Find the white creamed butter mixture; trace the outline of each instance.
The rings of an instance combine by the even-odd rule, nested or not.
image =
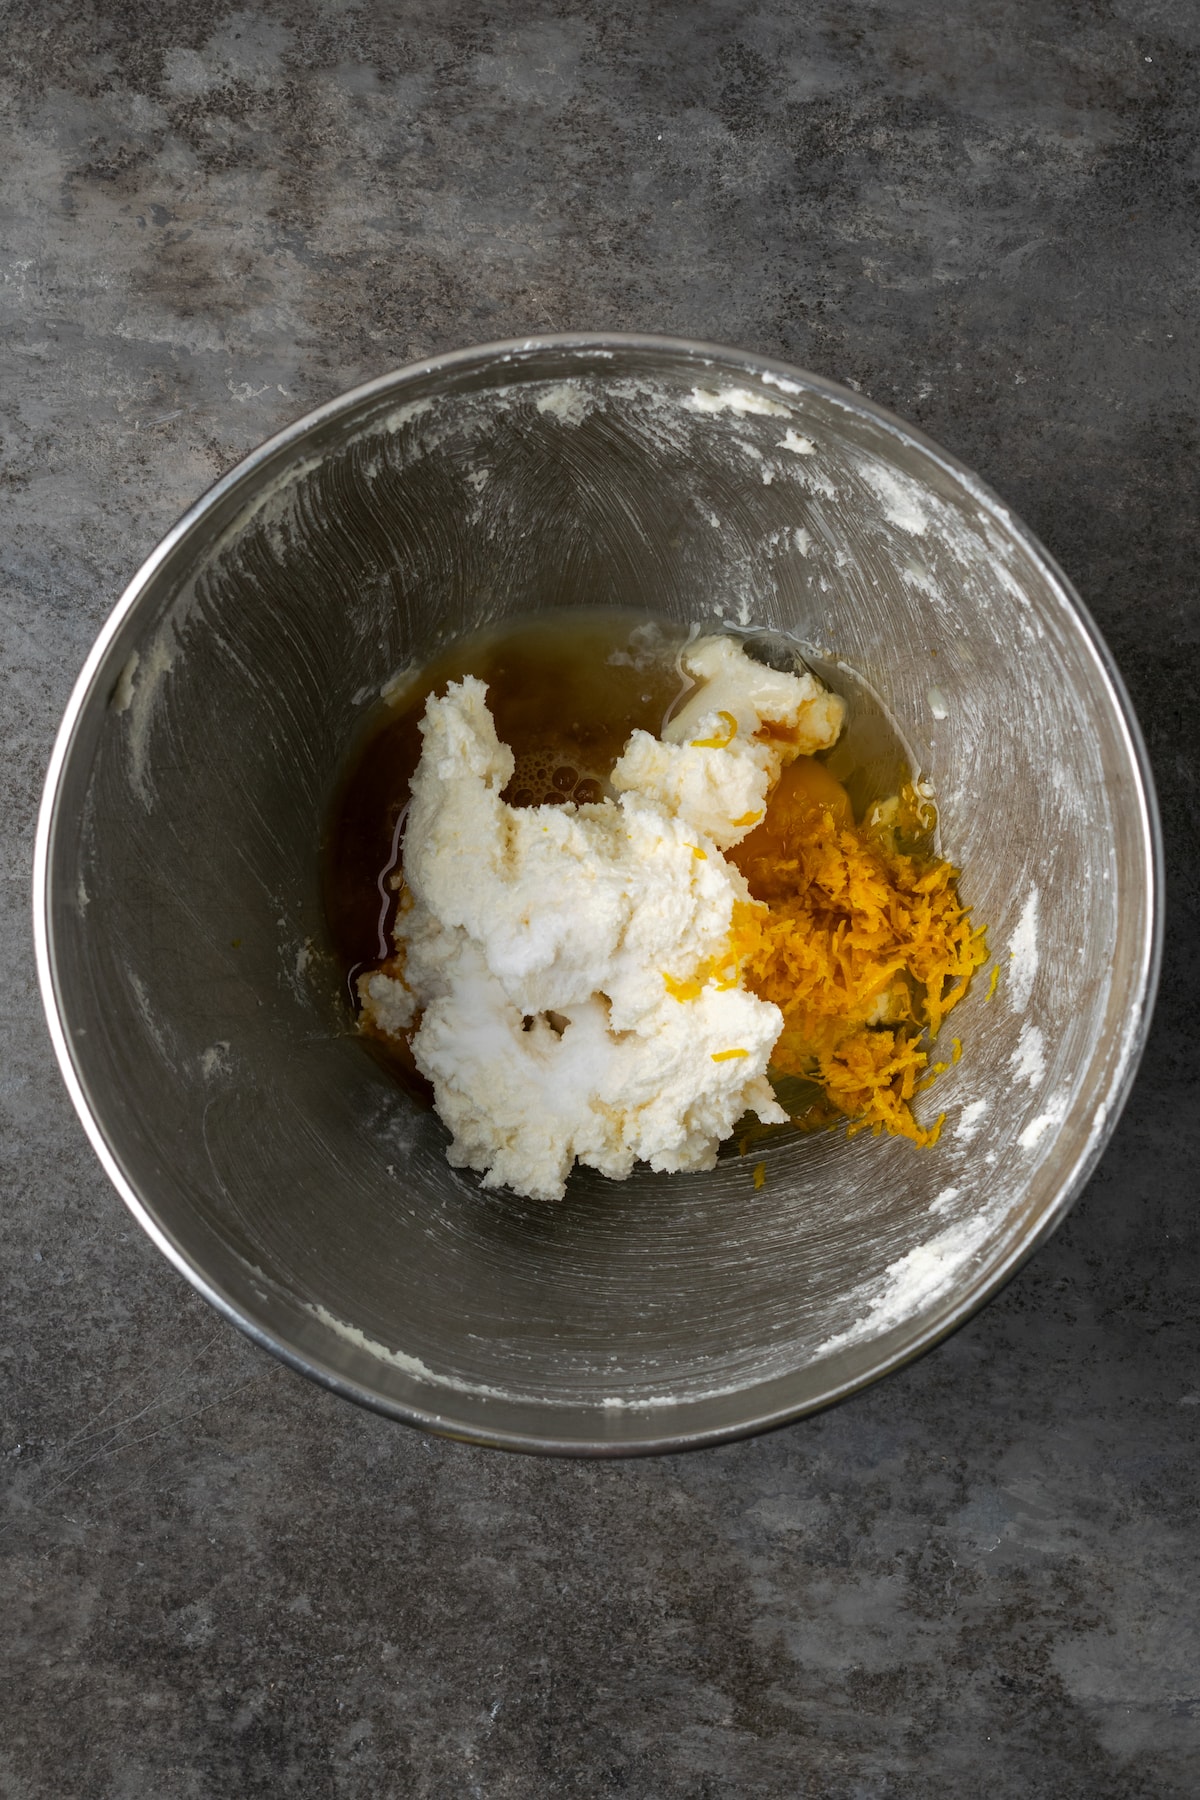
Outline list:
[[[697,976],[726,950],[734,902],[749,898],[744,878],[722,855],[759,821],[783,761],[831,746],[841,730],[845,704],[809,675],[782,674],[755,663],[732,639],[709,636],[684,651],[683,667],[701,685],[658,738],[635,730],[610,777],[618,798],[585,805],[511,807],[500,797],[514,770],[513,753],[497,739],[483,683],[470,676],[427,703],[405,839],[403,870],[407,894],[395,927],[396,959],[359,982],[365,1023],[388,1034],[408,1034],[418,1068],[433,1085],[437,1111],[452,1133],[449,1161],[482,1172],[485,1185],[545,1200],[560,1199],[574,1161],[621,1179],[642,1159],[659,1172],[708,1169],[740,1116],[750,1109],[764,1122],[786,1122],[765,1075],[783,1020],[776,1006],[710,976],[694,998],[675,999],[669,988]],[[788,734],[785,739],[756,736],[766,724]]]

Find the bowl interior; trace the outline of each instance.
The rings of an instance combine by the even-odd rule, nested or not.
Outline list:
[[[851,394],[743,357],[660,343],[578,341],[481,351],[399,375],[348,398],[251,458],[184,519],[119,608],[73,703],[46,805],[44,902],[47,976],[77,1102],[125,1195],[179,1265],[243,1325],[313,1372],[397,1414],[493,1441],[618,1450],[719,1437],[818,1405],[903,1359],[964,1315],[1059,1218],[1102,1142],[1140,1046],[1153,957],[1153,860],[1147,798],[1131,726],[1101,650],[1045,556],[968,475]],[[445,1131],[359,1045],[321,909],[318,847],[334,780],[365,712],[391,677],[465,631],[535,610],[600,606],[782,630],[877,691],[937,789],[943,838],[1000,969],[993,999],[986,970],[953,1021],[964,1054],[928,1098],[948,1116],[940,1145],[790,1134],[695,1177],[639,1175],[623,1185],[579,1172],[560,1208],[487,1193],[444,1161]]]

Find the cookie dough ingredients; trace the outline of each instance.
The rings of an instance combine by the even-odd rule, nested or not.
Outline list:
[[[358,978],[361,1029],[431,1085],[435,1107],[451,1130],[450,1160],[531,1198],[557,1199],[576,1160],[620,1179],[641,1159],[660,1172],[707,1168],[736,1126],[742,1143],[785,1122],[896,1134],[927,1147],[942,1128],[917,1118],[917,1098],[961,1051],[934,1062],[933,1040],[988,952],[958,894],[957,871],[931,853],[934,813],[928,789],[897,775],[899,791],[857,823],[847,791],[819,757],[841,734],[846,706],[810,675],[781,674],[754,661],[734,639],[714,634],[678,649],[646,623],[599,657],[590,639],[586,665],[636,682],[607,725],[567,677],[575,664],[563,645],[553,681],[528,683],[539,653],[534,637],[516,659],[497,646],[495,699],[519,749],[499,740],[490,687],[466,673],[410,712],[414,762],[402,868],[385,886],[400,897],[389,945],[380,916],[379,962]]]
[[[427,703],[405,839],[401,904],[394,931],[396,954],[358,982],[364,1028],[387,1036],[407,1032],[416,1066],[433,1085],[436,1109],[451,1130],[450,1161],[482,1172],[485,1184],[548,1200],[560,1198],[575,1160],[622,1179],[640,1159],[662,1172],[712,1167],[719,1143],[747,1111],[764,1123],[787,1122],[765,1073],[785,1020],[779,1005],[740,984],[731,952],[743,914],[755,911],[744,876],[723,854],[760,824],[781,770],[799,755],[832,745],[841,729],[845,707],[810,675],[781,675],[756,663],[728,638],[709,638],[683,652],[683,667],[700,686],[658,739],[635,730],[610,775],[615,799],[519,807],[501,798],[515,769],[512,751],[498,740],[482,683],[469,676]]]

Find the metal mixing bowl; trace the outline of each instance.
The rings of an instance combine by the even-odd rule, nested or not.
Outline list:
[[[790,1419],[852,1392],[921,1351],[973,1311],[1060,1222],[1111,1133],[1145,1038],[1159,951],[1160,850],[1149,771],[1127,695],[1094,626],[1048,555],[979,481],[915,430],[839,386],[741,352],[646,337],[557,337],[468,350],[389,375],[314,412],[249,456],[182,517],[123,595],[80,677],[53,755],[38,835],[35,912],[39,968],[51,1031],[71,1095],[106,1170],[144,1229],[203,1295],[259,1342],[343,1394],[439,1432],[526,1449],[614,1454],[712,1443]],[[529,610],[614,605],[787,632],[834,672],[842,661],[885,703],[938,792],[943,837],[1001,969],[993,999],[985,971],[953,1020],[965,1052],[931,1096],[948,1113],[942,1143],[926,1152],[896,1140],[787,1135],[697,1176],[576,1177],[560,1208],[485,1192],[444,1160],[445,1131],[357,1043],[322,912],[317,850],[332,783],[364,712],[393,674],[466,631]]]

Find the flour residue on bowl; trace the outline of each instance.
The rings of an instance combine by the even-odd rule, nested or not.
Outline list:
[[[152,798],[150,775],[149,740],[160,702],[163,684],[174,668],[179,649],[172,621],[164,622],[144,652],[133,651],[122,668],[111,701],[113,711],[123,716],[126,722],[131,781],[143,804],[150,805]]]
[[[1044,1035],[1040,1028],[1027,1020],[1023,1023],[1017,1046],[1010,1063],[1015,1079],[1035,1086],[1044,1078],[1046,1068]]]
[[[884,519],[910,535],[923,536],[928,526],[927,501],[919,484],[876,461],[859,461],[859,473],[866,484],[879,498]]]
[[[414,1379],[455,1389],[489,1399],[495,1398],[506,1400],[522,1399],[532,1401],[533,1396],[523,1396],[485,1384],[456,1379],[436,1372],[418,1357],[389,1347],[369,1336],[359,1328],[341,1319],[321,1303],[307,1303],[306,1310],[324,1326],[355,1347],[378,1359],[388,1363]]]
[[[968,1144],[977,1133],[988,1110],[988,1100],[976,1098],[963,1105],[955,1126],[954,1135],[957,1142],[963,1145]]]
[[[138,651],[133,650],[121,670],[112,694],[111,705],[114,711],[121,713],[127,712],[133,699],[134,681],[140,660]]]
[[[532,1407],[572,1408],[581,1404],[609,1413],[621,1411],[646,1412],[684,1403],[692,1404],[738,1391],[737,1384],[713,1388],[685,1389],[676,1393],[640,1394],[634,1391],[622,1396],[599,1394],[582,1402],[552,1394],[523,1391],[519,1384],[505,1388],[436,1370],[419,1357],[388,1346],[337,1315],[323,1304],[308,1302],[305,1309],[327,1329],[352,1346],[392,1366],[414,1380],[451,1391],[473,1395],[485,1401],[497,1401]]]
[[[1066,1114],[1070,1095],[1064,1092],[1055,1097],[1048,1108],[1029,1122],[1019,1134],[1017,1141],[1022,1149],[1028,1151],[1035,1149],[1049,1132],[1061,1123]]]
[[[580,382],[563,382],[549,387],[539,394],[535,402],[537,413],[554,416],[568,425],[578,425],[587,417],[597,403],[596,395]]]
[[[707,389],[696,386],[692,388],[689,404],[696,412],[710,414],[730,413],[736,416],[766,416],[789,417],[790,407],[773,400],[765,395],[746,388]]]
[[[233,1072],[230,1054],[230,1043],[226,1039],[214,1043],[204,1050],[200,1058],[200,1069],[203,1079],[207,1082],[230,1076]]]
[[[1030,1001],[1039,965],[1038,930],[1039,893],[1035,886],[1026,898],[1018,923],[1008,944],[1010,963],[1006,987],[1010,1004],[1015,1012],[1024,1012]]]
[[[995,1228],[1001,1208],[992,1205],[953,1225],[891,1262],[878,1277],[862,1285],[848,1296],[844,1310],[856,1314],[851,1325],[825,1339],[814,1354],[826,1357],[857,1343],[877,1337],[920,1316],[953,1291],[961,1289],[963,1277],[972,1262],[986,1248]],[[940,1198],[944,1200],[957,1190],[946,1190]]]

